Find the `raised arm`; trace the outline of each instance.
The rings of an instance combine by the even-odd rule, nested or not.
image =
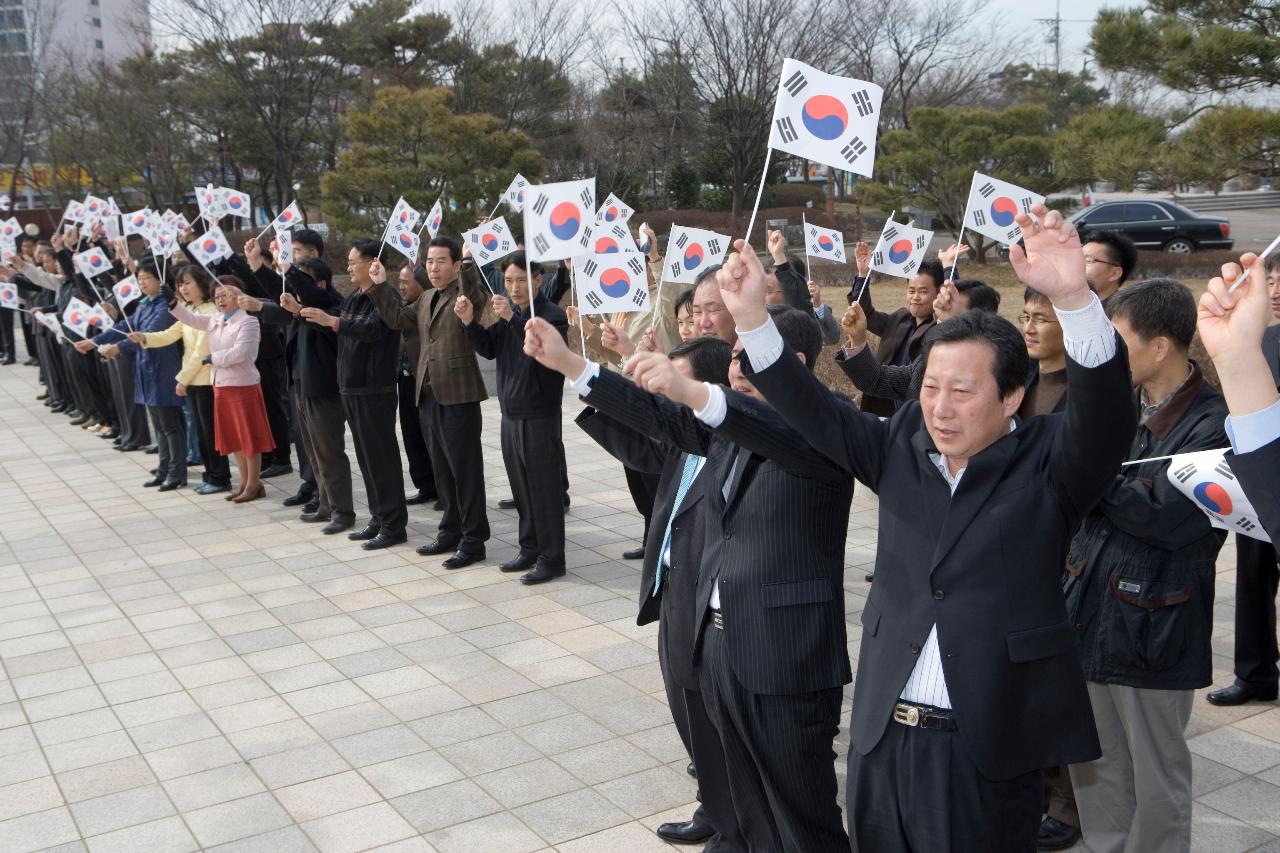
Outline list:
[[[254,361],[257,356],[261,332],[258,319],[246,314],[243,322],[237,324],[235,337],[231,346],[210,353],[210,361],[214,366],[223,367]]]
[[[383,272],[384,278],[369,289],[368,294],[375,305],[382,322],[386,327],[399,331],[414,331],[418,328],[417,310],[426,301],[425,296],[406,306],[386,280]],[[372,340],[377,338],[360,336],[364,334],[372,334],[373,330],[367,328],[359,333],[351,332],[357,337],[364,340]],[[345,319],[339,329],[339,334],[343,334],[349,322]]]
[[[190,310],[191,309],[187,306],[179,302],[172,307],[171,312],[174,316],[183,323],[189,326],[206,331],[210,329],[215,315],[203,314],[198,314]]]

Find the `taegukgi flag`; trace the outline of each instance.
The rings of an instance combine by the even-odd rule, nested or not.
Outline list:
[[[294,260],[293,253],[293,244],[291,234],[287,228],[276,232],[276,239],[275,260],[278,267],[282,270],[286,267],[292,265]]]
[[[515,213],[522,213],[526,195],[526,191],[529,186],[528,180],[522,175],[518,173],[517,174],[503,195],[503,200]]]
[[[504,217],[497,217],[461,234],[463,239],[470,249],[471,255],[479,266],[486,265],[493,261],[506,256],[515,250],[515,243]]]
[[[231,215],[247,219],[252,218],[252,208],[249,194],[241,191],[223,187],[221,191],[222,198],[221,203],[222,209]]]
[[[153,218],[154,214],[148,207],[123,215],[123,232],[125,236],[139,235],[146,237],[152,229]]]
[[[1206,515],[1213,527],[1234,532],[1267,542],[1271,541],[1260,523],[1256,513],[1232,471],[1224,448],[1175,455],[1169,462],[1166,472],[1169,482]]]
[[[303,223],[303,216],[296,200],[294,200],[272,220],[272,225],[277,233],[288,230],[298,225]]]
[[[89,329],[89,319],[91,312],[89,306],[77,297],[72,297],[67,306],[63,311],[62,320],[67,327],[82,337],[87,337]]]
[[[95,247],[75,255],[73,259],[75,269],[86,278],[92,280],[95,276],[110,271],[112,266],[108,258],[100,247]]]
[[[22,231],[21,225],[15,216],[0,223],[0,237],[10,240],[15,241],[17,237]]]
[[[899,224],[889,220],[882,231],[872,255],[871,270],[894,276],[908,278],[915,274],[924,259],[933,236],[933,232],[915,228],[909,225]]]
[[[530,260],[551,261],[574,257],[582,253],[588,247],[584,240],[589,238],[589,227],[594,218],[595,207],[595,179],[590,179],[529,186],[526,190],[526,204],[523,212],[526,251]]]
[[[130,275],[114,284],[112,289],[115,296],[118,308],[122,311],[130,304],[143,295],[135,275]]]
[[[96,304],[90,307],[87,319],[92,331],[106,331],[114,328],[114,322],[101,304]]]
[[[19,309],[19,299],[17,287],[13,284],[9,282],[0,282],[0,307],[8,309]]]
[[[721,263],[730,246],[731,240],[730,236],[703,229],[673,225],[669,237],[667,252],[664,262],[662,279],[667,282],[693,284],[700,273],[708,267]]]
[[[843,234],[837,230],[824,228],[810,223],[806,223],[805,230],[806,249],[810,258],[820,258],[842,264],[847,263]]]
[[[649,310],[648,282],[644,256],[638,252],[622,252],[603,255],[586,255],[573,258],[580,313],[586,314],[606,314],[618,312],[643,312]]]
[[[404,198],[400,197],[387,221],[386,231],[388,236],[401,231],[410,231],[414,230],[421,216],[420,212],[411,206]]]
[[[611,193],[597,211],[596,223],[627,223],[635,211],[615,195]]]
[[[231,257],[234,253],[221,228],[214,226],[187,245],[186,249],[202,265],[208,266],[225,258]]]
[[[439,197],[428,213],[425,222],[425,228],[430,239],[434,239],[439,233],[441,228],[443,215],[443,197]]]
[[[168,259],[178,250],[179,244],[175,227],[161,225],[153,230],[148,237],[149,249],[154,256]]]
[[[1017,213],[1029,213],[1032,205],[1044,203],[1044,196],[1029,191],[1010,183],[976,172],[973,176],[964,219],[964,227],[997,242],[1011,244],[1018,242],[1022,237],[1021,228],[1014,222]]]
[[[595,254],[607,254],[626,251],[640,251],[634,238],[625,224],[618,223],[612,224],[598,222],[593,226],[587,229],[587,245],[583,248]]]
[[[769,146],[778,150],[868,177],[872,175],[883,89],[874,83],[827,74],[793,59],[785,59],[773,115]]]
[[[406,231],[394,230],[389,230],[385,237],[384,242],[391,246],[405,256],[412,263],[416,263],[420,244],[420,239],[417,232],[410,230]]]

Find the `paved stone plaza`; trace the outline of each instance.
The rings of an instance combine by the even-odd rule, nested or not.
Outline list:
[[[509,493],[498,450],[496,401],[485,403],[488,500],[494,535],[485,564],[450,573],[406,546],[370,555],[344,537],[324,537],[280,503],[297,481],[270,481],[268,499],[242,506],[183,490],[163,495],[140,487],[153,456],[120,453],[39,404],[35,368],[6,367],[0,378],[0,850],[183,851],[519,851],[667,851],[651,828],[692,813],[695,786],[665,704],[656,655],[656,626],[635,626],[639,564],[618,559],[641,535],[620,468],[565,418],[573,505],[568,517],[569,576],[529,589],[495,567],[514,554],[515,515],[495,508]],[[1195,757],[1195,849],[1208,851],[1280,850],[1280,704],[1217,709],[1199,697],[1189,732]],[[846,584],[851,656],[855,663],[866,573],[874,559],[875,501],[859,488],[850,527]],[[1234,547],[1229,541],[1220,562],[1215,638],[1217,684],[1230,681]],[[414,507],[410,546],[429,540],[437,514]],[[842,781],[846,732],[840,732],[837,768]]]

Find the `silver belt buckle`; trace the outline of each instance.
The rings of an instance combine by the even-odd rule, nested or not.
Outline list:
[[[895,704],[893,715],[894,722],[911,727],[918,727],[920,720],[920,713],[918,707],[900,702]]]

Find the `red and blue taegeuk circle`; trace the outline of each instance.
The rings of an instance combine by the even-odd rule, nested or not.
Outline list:
[[[607,254],[620,252],[620,248],[617,241],[610,237],[601,237],[596,240],[595,245],[595,254]]]
[[[102,266],[104,261],[103,256],[96,254],[89,256],[89,262],[92,267],[96,269]]]
[[[829,141],[839,138],[848,127],[848,113],[846,107],[838,98],[824,94],[817,94],[806,100],[801,111],[802,121],[809,133],[822,140]]]
[[[608,222],[614,221],[619,217],[619,212],[617,208],[612,206],[605,210],[603,219]]]
[[[901,239],[892,244],[889,249],[889,259],[896,264],[900,264],[906,261],[911,255],[913,246],[910,240],[905,239]]]
[[[823,251],[829,252],[834,250],[835,245],[834,242],[830,236],[824,234],[819,236],[817,242],[819,248]]]
[[[1193,493],[1197,501],[1213,513],[1224,516],[1232,514],[1233,504],[1228,493],[1224,487],[1214,481],[1200,483],[1194,487]]]
[[[293,220],[293,212],[287,209],[278,215],[277,220],[283,223],[287,223]]]
[[[482,236],[480,241],[481,245],[486,251],[491,252],[497,249],[499,242],[497,237],[491,233],[487,233]]]
[[[693,270],[701,266],[704,260],[704,251],[700,243],[694,242],[685,248],[683,262],[686,270]]]
[[[398,240],[401,246],[407,249],[413,247],[413,241],[411,236],[406,233],[400,233],[398,236]]]
[[[1016,203],[1011,199],[1005,196],[1000,196],[993,200],[990,206],[990,213],[993,223],[1001,227],[1007,227],[1013,224],[1018,209]]]
[[[241,197],[237,196],[230,196],[227,203],[229,208],[236,210],[240,209],[243,204]]]
[[[613,298],[619,298],[625,296],[631,288],[631,279],[627,272],[620,268],[609,268],[602,273],[599,278],[601,289],[605,294]]]
[[[565,201],[558,204],[552,209],[549,220],[549,226],[552,233],[558,240],[569,240],[576,236],[580,227],[582,218],[578,206],[572,202]]]
[[[216,240],[212,239],[207,239],[201,243],[201,248],[207,253],[211,253],[218,248],[218,244]]]
[[[119,292],[118,294],[120,298],[127,298],[131,296],[133,292],[133,286],[127,283],[119,285]]]

